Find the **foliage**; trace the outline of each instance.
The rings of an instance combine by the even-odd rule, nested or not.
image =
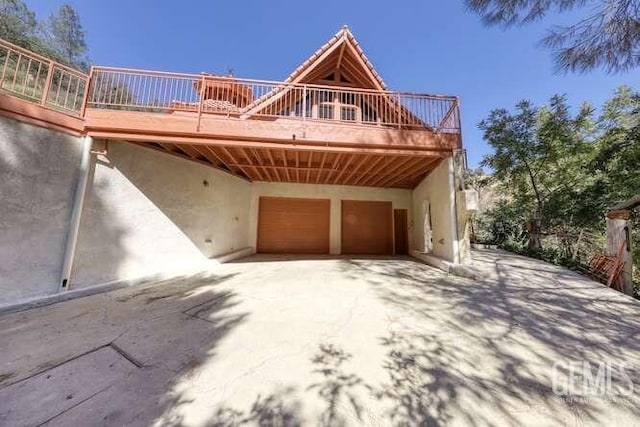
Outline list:
[[[592,127],[592,108],[588,105],[584,104],[575,116],[571,115],[565,97],[556,95],[552,98],[547,106],[537,107],[528,101],[522,101],[516,107],[516,112],[512,113],[505,109],[498,109],[491,112],[488,118],[479,124],[479,128],[484,131],[484,139],[494,148],[494,153],[484,158],[483,165],[493,169],[495,179],[511,188],[510,197],[515,210],[512,214],[531,223],[535,220],[548,227],[559,225],[557,219],[562,218],[561,223],[566,224],[567,218],[573,219],[572,213],[575,208],[576,194],[588,179],[583,167],[592,155],[592,145],[585,140]],[[539,247],[538,243],[529,242],[531,247]]]
[[[88,70],[88,62],[86,58],[87,46],[85,40],[85,32],[81,24],[79,14],[68,4],[63,4],[58,11],[50,16],[45,27],[45,32],[48,43],[63,61],[66,64],[82,70]]]
[[[72,67],[87,71],[89,62],[86,56],[87,48],[79,16],[71,6],[65,4],[45,22],[39,22],[34,12],[30,10],[23,0],[0,0],[0,38],[4,39],[19,46]]]
[[[573,263],[571,241],[558,240],[552,245],[531,246],[526,244],[532,237],[525,226],[536,214],[540,214],[543,235],[576,235],[581,231],[603,236],[605,229],[604,215],[609,208],[640,193],[640,94],[627,87],[620,87],[603,107],[597,118],[592,107],[585,104],[573,116],[564,96],[553,96],[547,105],[538,107],[527,101],[518,104],[514,112],[503,109],[494,110],[479,126],[484,132],[484,136],[495,152],[485,157],[483,165],[491,168],[493,172],[490,183],[484,185],[496,191],[493,204],[474,218],[474,234],[484,241],[495,243],[514,251],[569,266]],[[632,220],[634,259],[640,261],[640,212],[636,212]]]
[[[553,50],[557,70],[585,72],[601,67],[610,72],[626,71],[640,66],[640,0],[595,0],[591,2],[584,0],[466,0],[467,7],[481,16],[484,23],[490,26],[497,25],[505,28],[537,21],[546,16],[550,11],[564,12],[593,5],[593,12],[585,18],[569,26],[553,26],[541,43]]]

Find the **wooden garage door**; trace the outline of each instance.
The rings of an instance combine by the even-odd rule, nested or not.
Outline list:
[[[262,253],[288,253],[311,254],[329,254],[329,246],[330,200],[326,199],[283,198],[278,197],[260,197],[259,204],[258,237],[257,252]]]
[[[391,254],[393,250],[392,217],[392,202],[364,201],[354,201],[342,200],[342,254]]]

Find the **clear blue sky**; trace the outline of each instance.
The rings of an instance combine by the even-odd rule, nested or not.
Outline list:
[[[559,24],[576,18],[568,16],[551,16],[539,24],[504,31],[481,26],[479,17],[466,11],[462,0],[353,0],[327,0],[312,3],[298,0],[230,0],[222,1],[200,0],[179,1],[159,0],[71,0],[71,4],[78,10],[87,34],[90,56],[95,64],[183,72],[225,72],[231,67],[239,77],[273,80],[283,79],[345,24],[349,26],[372,62],[390,88],[395,90],[456,95],[461,97],[464,145],[468,149],[470,166],[475,166],[490,149],[483,141],[477,125],[493,108],[504,107],[512,108],[519,100],[528,99],[540,104],[556,93],[566,93],[574,106],[586,100],[599,107],[619,85],[626,84],[639,89],[640,71],[611,76],[598,71],[585,75],[554,75],[549,51],[537,46],[548,24]],[[42,20],[61,4],[62,0],[25,0]]]

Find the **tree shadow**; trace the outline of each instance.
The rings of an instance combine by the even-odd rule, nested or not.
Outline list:
[[[457,418],[471,424],[494,424],[497,418],[516,425],[528,408],[537,408],[536,414],[544,414],[540,422],[569,423],[568,414],[587,422],[603,422],[607,409],[618,409],[637,419],[640,415],[638,392],[630,396],[594,396],[568,401],[569,396],[556,395],[553,390],[552,366],[555,362],[578,361],[626,363],[632,369],[631,378],[636,384],[639,380],[640,344],[635,338],[640,334],[640,305],[628,298],[577,275],[539,262],[488,254],[485,260],[495,271],[495,277],[476,281],[449,277],[416,262],[412,264],[374,263],[356,260],[343,260],[343,271],[347,274],[368,280],[386,303],[412,315],[391,319],[391,332],[381,340],[388,352],[385,364],[391,380],[379,396],[391,402],[392,409],[388,414],[393,424],[447,424]],[[560,375],[569,376],[569,372],[561,370]]]
[[[188,403],[188,399],[173,391],[174,384],[194,377],[200,367],[216,357],[217,344],[246,320],[250,314],[240,307],[241,300],[228,284],[235,274],[219,275],[211,273],[200,273],[77,299],[58,304],[3,316],[0,320],[3,332],[1,339],[14,345],[2,355],[2,366],[12,375],[0,385],[0,392],[8,393],[18,401],[28,402],[33,399],[33,390],[21,386],[25,380],[37,381],[46,375],[60,379],[60,371],[71,370],[71,375],[91,375],[91,367],[80,368],[78,364],[93,353],[109,350],[120,363],[120,370],[110,373],[108,378],[95,376],[97,391],[87,400],[70,395],[69,407],[61,412],[57,408],[37,407],[29,415],[21,414],[21,423],[40,424],[48,420],[53,424],[86,425],[88,410],[93,424],[147,424],[156,418],[166,425],[184,425],[172,410]],[[254,416],[268,417],[268,408],[274,406],[272,401],[262,401],[254,408]],[[12,410],[4,406],[0,412],[0,419],[11,423]],[[60,333],[60,326],[64,324],[64,333]],[[14,324],[22,325],[17,331]]]
[[[250,406],[246,412],[226,407],[221,407],[217,408],[206,425],[213,427],[228,427],[246,425],[250,425],[282,427],[295,427],[304,425],[303,420],[300,414],[301,404],[299,400],[294,397],[295,393],[295,389],[291,388],[285,388],[263,397],[258,395]]]
[[[324,403],[326,407],[320,416],[319,425],[324,426],[342,426],[347,425],[347,419],[345,413],[351,413],[355,415],[355,422],[363,423],[363,406],[358,396],[358,389],[370,390],[369,386],[365,384],[362,378],[355,374],[346,372],[342,365],[353,357],[348,353],[333,344],[320,344],[315,356],[310,361],[316,366],[312,373],[321,376],[322,380],[309,386],[306,390],[316,390],[317,394]]]

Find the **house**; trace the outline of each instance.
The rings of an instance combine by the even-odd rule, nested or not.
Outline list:
[[[0,58],[5,65],[0,86],[0,143],[3,180],[0,245],[0,306],[82,289],[200,268],[213,260],[224,260],[253,253],[376,255],[409,254],[438,265],[465,263],[469,259],[466,220],[474,195],[464,190],[460,171],[463,159],[458,98],[390,91],[348,28],[344,27],[281,83],[207,74],[194,75],[95,66],[88,76],[5,42],[0,43]]]

